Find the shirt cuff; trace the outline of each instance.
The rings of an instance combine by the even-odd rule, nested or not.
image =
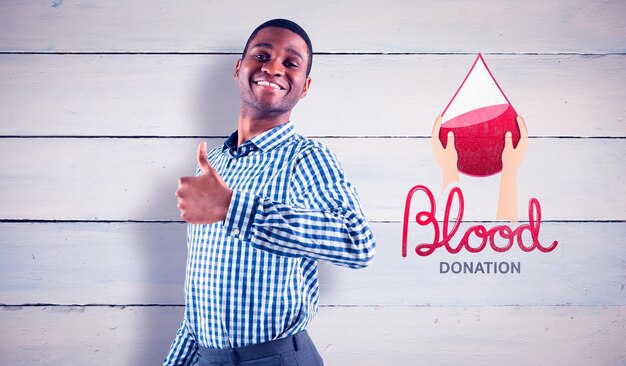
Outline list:
[[[252,226],[254,222],[254,218],[257,212],[260,198],[250,193],[245,192],[233,191],[232,196],[227,214],[224,220],[224,225],[223,227],[227,235],[245,241],[250,241],[252,233]]]

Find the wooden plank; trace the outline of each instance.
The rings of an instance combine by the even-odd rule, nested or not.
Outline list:
[[[200,141],[192,140],[104,139],[64,139],[60,140],[40,139],[2,139],[0,143],[3,159],[0,166],[7,169],[0,183],[2,208],[9,210],[10,206],[18,210],[11,214],[7,212],[5,218],[78,219],[98,220],[150,218],[156,220],[180,220],[174,193],[176,189],[178,176],[195,174],[194,146]],[[19,185],[24,188],[29,187],[30,193],[21,196]],[[14,160],[19,154],[24,154],[20,163]],[[214,138],[208,144],[218,144]],[[34,189],[45,190],[37,194]],[[33,150],[23,150],[28,146]]]
[[[499,52],[572,52],[593,53],[624,52],[625,21],[622,16],[626,11],[625,3],[618,1],[590,1],[573,4],[566,0],[537,1],[521,3],[501,2],[496,0],[443,2],[395,2],[368,0],[356,7],[346,2],[321,1],[313,3],[300,0],[294,2],[276,1],[259,8],[254,1],[188,1],[183,4],[164,1],[109,1],[97,5],[85,0],[72,0],[45,2],[2,1],[0,9],[0,20],[3,30],[0,34],[0,51],[25,52],[240,52],[248,35],[261,22],[279,15],[299,22],[309,32],[317,51],[322,52]]]
[[[348,365],[352,363],[373,366],[425,364],[438,365],[546,365],[553,364],[584,365],[591,364],[608,366],[622,364],[626,361],[624,322],[625,318],[624,307],[544,307],[410,308],[324,308],[312,326],[311,332],[329,365]]]
[[[180,220],[174,193],[178,177],[195,173],[195,153],[199,139],[88,139],[0,138],[0,219],[110,220]],[[542,206],[544,220],[626,220],[626,186],[621,175],[626,146],[621,139],[562,139],[532,139],[518,175],[518,211],[521,218],[527,217],[527,203],[531,197],[538,197]],[[351,180],[357,188],[369,219],[373,221],[401,221],[406,195],[411,187],[417,184],[425,184],[435,191],[440,208],[444,205],[444,196],[439,191],[441,175],[432,153],[429,139],[401,139],[374,138],[370,139],[319,139],[337,154]],[[461,185],[465,195],[465,219],[477,221],[495,220],[500,175],[485,178],[461,177]],[[223,139],[208,139],[209,146],[218,146]]]
[[[106,56],[94,55],[1,55],[0,90],[6,97],[1,100],[2,133],[6,135],[101,135],[108,136],[141,135],[227,135],[235,127],[239,103],[238,95],[232,78],[236,56],[183,56],[127,55]],[[38,108],[32,107],[36,99]]]
[[[180,223],[164,224],[98,223],[3,223],[0,238],[0,256],[4,259],[0,273],[2,292],[0,304],[27,304],[38,303],[61,304],[184,304],[184,273],[187,250],[185,240],[186,226]]]
[[[0,55],[0,114],[2,135],[141,136],[226,136],[235,128],[240,100],[232,76],[236,55]],[[436,115],[442,112],[472,64],[475,55],[321,55],[315,59],[311,92],[295,109],[293,119],[302,133],[317,136],[429,136]],[[626,63],[623,56],[588,57],[584,56],[517,56],[486,55],[486,59],[495,76],[518,111],[526,117],[531,136],[626,136],[626,117],[625,92],[621,81],[626,80]]]
[[[4,307],[0,308],[0,316],[4,329],[9,330],[0,333],[0,350],[3,355],[3,365],[98,365],[104,363],[114,365],[156,365],[161,364],[174,337],[183,315],[183,307],[27,307]]]
[[[461,363],[469,366],[490,364],[525,365],[563,364],[575,366],[583,365],[610,366],[626,363],[625,332],[626,307],[567,307],[405,307],[393,308],[323,307],[312,324],[310,333],[327,366],[338,366],[356,364],[366,366],[408,365],[417,364],[448,365]],[[8,331],[0,334],[0,346],[4,365],[39,365],[46,363],[57,365],[81,365],[106,363],[117,365],[138,365],[159,364],[167,351],[182,317],[182,307],[1,307],[0,320]]]
[[[466,253],[450,254],[442,248],[427,257],[418,257],[413,250],[416,244],[432,239],[432,230],[415,226],[410,228],[407,258],[401,255],[401,240],[402,226],[398,224],[371,224],[378,243],[376,256],[372,266],[362,270],[351,270],[324,263],[320,263],[321,303],[326,305],[373,306],[378,305],[401,306],[542,305],[626,305],[626,295],[623,290],[626,277],[623,264],[626,260],[626,252],[622,249],[626,226],[622,223],[543,223],[539,238],[546,248],[555,240],[560,241],[554,252],[522,252],[516,245],[506,253],[497,253],[489,248],[477,254]],[[39,303],[58,304],[184,304],[183,285],[186,262],[185,225],[178,223],[164,224],[142,223],[1,223],[0,228],[0,257],[4,259],[0,271],[0,303],[17,305]],[[441,273],[441,261],[454,266],[453,262],[507,263],[519,263],[520,273],[494,273],[493,268],[487,273]],[[464,226],[452,243],[456,246],[465,230]]]

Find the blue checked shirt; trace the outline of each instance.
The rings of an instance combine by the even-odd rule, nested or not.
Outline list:
[[[188,225],[188,256],[185,287],[186,301],[185,316],[163,365],[191,365],[195,363],[198,346],[221,349],[255,344],[285,337],[306,329],[317,310],[319,297],[317,261],[323,260],[351,268],[365,267],[373,260],[375,241],[366,221],[355,190],[347,180],[335,156],[324,146],[295,133],[292,123],[288,122],[255,137],[237,147],[237,132],[233,133],[222,146],[208,152],[209,162],[234,192],[225,221],[209,225]]]

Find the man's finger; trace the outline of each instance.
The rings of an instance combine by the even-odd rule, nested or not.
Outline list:
[[[187,183],[188,179],[188,177],[180,177],[178,180],[178,186],[180,187]]]
[[[203,176],[204,175],[208,174],[211,170],[212,169],[208,161],[206,149],[206,142],[201,142],[198,147],[197,154],[197,156],[198,164],[201,170]]]
[[[183,194],[182,195],[182,190],[187,184],[189,180],[189,177],[180,177],[178,181],[178,186],[175,192],[175,195],[180,198]]]

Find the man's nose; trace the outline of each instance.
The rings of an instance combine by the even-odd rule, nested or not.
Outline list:
[[[273,59],[268,61],[263,64],[262,71],[263,71],[268,74],[274,76],[282,76],[284,73],[284,68],[282,64],[279,60],[275,59]]]

